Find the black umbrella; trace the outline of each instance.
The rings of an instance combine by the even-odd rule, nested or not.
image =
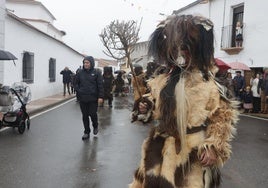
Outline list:
[[[17,60],[17,58],[11,53],[7,51],[1,50],[0,51],[0,60]]]
[[[17,60],[17,58],[11,53],[7,51],[1,50],[0,51],[0,60],[13,60],[14,64],[15,65],[16,65],[14,60]]]

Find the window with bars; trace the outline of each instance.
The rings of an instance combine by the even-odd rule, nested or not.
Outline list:
[[[28,52],[24,52],[23,55],[23,66],[22,70],[23,82],[29,83],[33,83],[34,81],[34,53]]]
[[[56,80],[56,59],[54,58],[50,58],[49,61],[49,81],[51,82],[55,82]]]

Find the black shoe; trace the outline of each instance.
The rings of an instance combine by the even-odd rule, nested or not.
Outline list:
[[[99,134],[98,133],[98,128],[94,128],[93,133],[95,135]]]
[[[85,134],[82,136],[82,140],[90,139],[89,138],[89,134]]]

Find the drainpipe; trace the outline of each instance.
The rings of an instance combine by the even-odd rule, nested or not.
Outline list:
[[[222,46],[223,42],[223,35],[224,31],[225,17],[226,4],[226,0],[224,0],[224,4],[223,15],[222,30],[221,37],[221,48],[223,48],[223,44]]]
[[[225,14],[226,4],[226,0],[224,0],[224,5],[223,16],[223,20],[222,27],[224,27],[225,21]]]

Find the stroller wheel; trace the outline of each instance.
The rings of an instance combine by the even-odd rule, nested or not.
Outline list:
[[[21,134],[23,134],[25,130],[26,126],[25,125],[25,121],[21,121],[18,127],[18,132]]]
[[[26,120],[26,124],[28,131],[30,128],[30,118],[27,118]]]

